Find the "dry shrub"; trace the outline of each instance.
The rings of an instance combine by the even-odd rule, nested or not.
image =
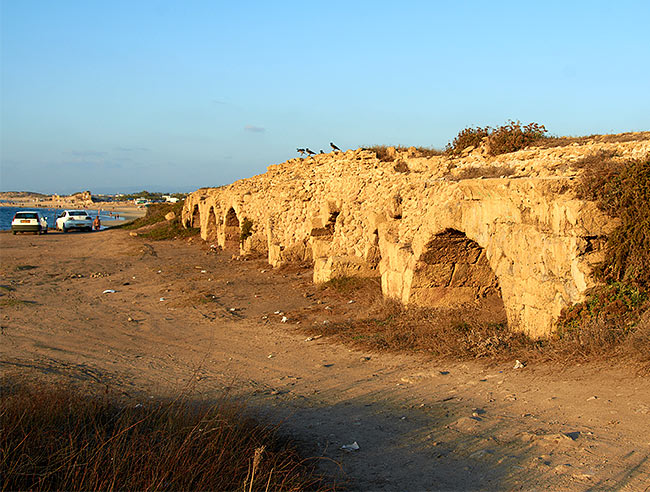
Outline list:
[[[402,160],[398,160],[395,164],[393,169],[397,172],[402,173],[407,173],[411,172],[406,162]]]
[[[465,149],[472,146],[475,147],[479,147],[483,142],[484,138],[488,137],[490,130],[490,126],[484,127],[468,127],[460,131],[451,143],[447,145],[445,150],[448,155],[460,155],[463,151]]]
[[[612,216],[620,219],[620,224],[607,239],[605,252],[606,258],[598,272],[604,281],[621,281],[628,282],[646,289],[650,288],[650,214],[650,154],[642,159],[620,162],[610,158],[596,159],[583,173],[576,189],[579,196],[584,199],[597,201],[599,207]]]
[[[581,164],[584,170],[576,189],[581,198],[595,200],[600,208],[612,216],[620,219],[620,224],[607,238],[605,245],[605,259],[596,269],[595,273],[605,284],[591,291],[585,301],[565,310],[558,324],[558,343],[566,343],[581,351],[598,354],[604,351],[622,357],[630,357],[640,361],[650,369],[650,330],[648,320],[650,304],[648,300],[650,289],[650,179],[650,155],[638,160],[616,161],[612,153],[600,153],[586,157]]]
[[[229,402],[223,402],[213,405],[192,404],[184,399],[170,402],[146,402],[142,405],[125,405],[112,402],[107,398],[78,394],[73,388],[31,383],[3,389],[0,411],[3,428],[0,439],[2,490],[285,490],[324,489],[319,479],[288,441],[279,439],[272,429],[261,426],[243,414],[243,409]],[[252,464],[257,455],[254,477]]]
[[[547,131],[544,126],[536,123],[532,123],[522,126],[520,122],[509,121],[508,123],[492,130],[488,138],[488,153],[493,156],[517,151],[523,149],[544,138]]]
[[[487,145],[488,154],[493,156],[517,151],[536,143],[546,138],[547,129],[542,125],[532,122],[522,126],[519,121],[508,121],[507,123],[495,128],[487,127],[470,127],[460,131],[453,141],[447,145],[446,150],[447,154],[456,156],[461,154],[463,150],[470,146],[479,147],[486,141]]]

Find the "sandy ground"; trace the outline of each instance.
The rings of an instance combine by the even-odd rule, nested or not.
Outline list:
[[[196,398],[209,399],[228,393],[246,401],[253,412],[300,441],[309,455],[321,457],[321,469],[354,490],[650,490],[650,381],[626,367],[581,365],[563,369],[544,365],[513,369],[513,363],[494,367],[477,362],[442,362],[415,356],[367,353],[320,339],[310,340],[303,330],[306,325],[363,314],[363,303],[329,297],[311,283],[311,270],[271,270],[262,260],[240,261],[225,253],[212,253],[201,240],[148,243],[126,231],[111,230],[94,233],[50,234],[43,236],[0,234],[2,302],[0,365],[5,378],[40,375],[98,387],[104,385],[135,404],[146,399],[192,391]],[[358,451],[345,452],[340,446],[358,442]]]

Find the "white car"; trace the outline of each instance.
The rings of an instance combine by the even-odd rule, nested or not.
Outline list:
[[[64,210],[60,216],[56,220],[56,229],[63,231],[65,233],[72,229],[92,231],[93,218],[85,211],[81,210]]]
[[[40,212],[34,211],[19,211],[14,215],[11,226],[11,230],[14,235],[18,232],[34,232],[40,234],[47,233],[48,227],[46,218],[41,215]]]

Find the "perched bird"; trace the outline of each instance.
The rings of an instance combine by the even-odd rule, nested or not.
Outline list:
[[[319,153],[322,154],[324,154],[324,151],[321,149]]]
[[[317,154],[308,148],[306,148],[305,151],[306,152],[310,155],[314,155]]]
[[[302,155],[306,154],[305,153],[305,149],[301,148],[297,148],[296,151]]]
[[[335,151],[341,151],[341,149],[337,147],[334,143],[330,142],[330,144],[331,148]]]

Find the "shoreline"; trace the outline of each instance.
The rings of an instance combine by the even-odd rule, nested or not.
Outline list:
[[[105,213],[116,214],[121,218],[114,220],[121,222],[133,220],[146,215],[146,207],[133,205],[132,203],[119,202],[79,203],[73,203],[61,201],[46,200],[42,201],[32,200],[12,200],[8,201],[0,202],[0,207],[42,208],[68,209],[100,210]]]

